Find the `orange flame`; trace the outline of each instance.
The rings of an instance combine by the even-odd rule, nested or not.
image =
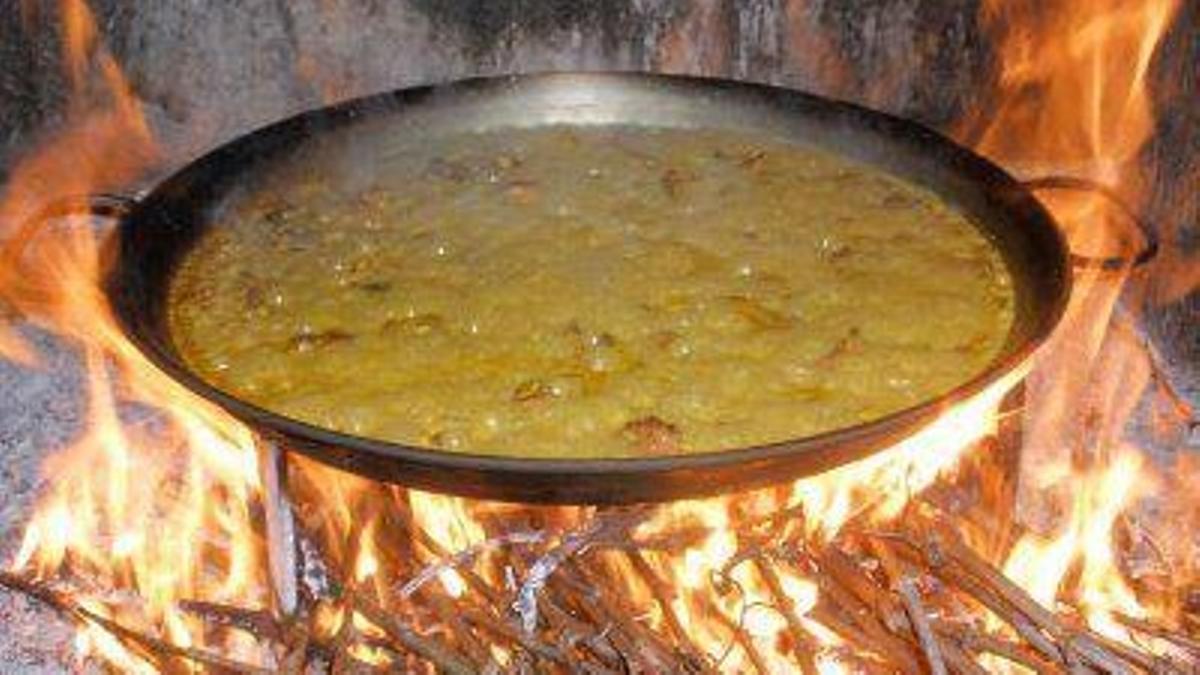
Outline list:
[[[128,186],[159,154],[148,125],[129,86],[113,57],[98,44],[94,20],[84,0],[60,0],[59,6],[63,21],[63,58],[72,88],[67,124],[33,154],[18,162],[0,201],[0,300],[31,318],[47,324],[56,332],[88,342],[97,322],[92,318],[102,304],[97,302],[98,248],[95,241],[79,233],[43,232],[25,224],[48,202]],[[28,362],[31,352],[22,349],[20,338],[0,320],[0,356]],[[87,87],[96,72],[104,86],[98,94]]]
[[[199,624],[177,608],[181,599],[198,598],[235,605],[266,604],[265,565],[252,513],[260,495],[255,445],[248,430],[160,374],[125,340],[109,313],[98,285],[102,269],[98,237],[80,224],[42,230],[17,227],[51,199],[128,185],[157,158],[157,147],[130,87],[105,49],[84,0],[60,0],[66,68],[74,97],[67,126],[19,166],[0,202],[0,300],[78,347],[86,364],[89,416],[82,434],[45,466],[54,483],[27,528],[13,567],[43,575],[69,575],[99,586],[135,590],[143,605],[118,610],[83,599],[99,615],[155,626],[176,645],[203,645],[207,637]],[[1030,371],[1027,363],[897,446],[864,460],[778,489],[667,505],[636,529],[646,538],[699,525],[705,533],[678,554],[647,552],[645,566],[675,593],[668,603],[681,630],[713,659],[731,671],[758,667],[749,649],[732,643],[732,626],[744,625],[774,672],[794,668],[789,639],[811,642],[815,667],[821,673],[844,672],[835,654],[842,642],[811,616],[820,596],[818,582],[793,565],[772,573],[736,556],[740,546],[739,523],[791,509],[802,510],[805,536],[829,541],[851,520],[883,521],[898,516],[911,497],[955,469],[963,454],[995,429],[999,401]],[[1111,531],[1123,511],[1156,482],[1138,451],[1120,441],[1120,430],[1150,374],[1143,352],[1128,336],[1108,331],[1123,279],[1087,272],[1054,346],[1039,358],[1029,391],[1029,488],[1073,487],[1063,521],[1019,541],[1008,557],[1006,571],[1047,605],[1070,591],[1096,630],[1127,640],[1112,614],[1148,615],[1117,569]],[[984,20],[1002,36],[1000,104],[970,125],[982,151],[1016,167],[1084,172],[1136,196],[1144,189],[1135,161],[1153,123],[1146,76],[1158,40],[1178,8],[1175,0],[1082,2],[1040,9],[1036,22],[1018,14],[1034,5],[988,2]],[[297,462],[297,473],[322,495],[317,511],[300,515],[350,579],[383,597],[397,578],[383,509],[404,507],[435,546],[455,552],[483,544],[488,533],[482,514],[488,505],[413,491],[396,491],[307,462]],[[1089,199],[1054,204],[1079,245],[1101,245],[1106,223],[1119,218],[1103,200]],[[149,669],[107,632],[88,626],[79,633],[78,647],[130,672]],[[655,591],[630,559],[607,551],[605,563],[640,608]],[[318,628],[332,634],[347,624],[364,634],[376,630],[360,613],[321,605],[316,609]],[[681,45],[667,40],[662,58],[667,69],[707,68],[715,57],[711,52],[683,53]],[[0,323],[0,356],[29,362],[33,355],[17,334]],[[1082,400],[1100,412],[1099,433],[1081,437],[1074,413]],[[469,591],[463,575],[447,567],[437,577],[452,598]],[[715,4],[703,3],[688,22],[691,28],[716,25]],[[1072,458],[1063,439],[1099,438]],[[712,594],[713,579],[728,577],[739,593]],[[141,423],[128,420],[129,403],[155,411]],[[387,659],[357,644],[353,654],[374,664]],[[657,608],[645,619],[662,630],[670,619]],[[587,510],[562,510],[561,519],[578,523]],[[786,607],[776,606],[774,587],[782,588]],[[250,649],[238,643],[224,643],[227,651]],[[1101,357],[1122,367],[1099,369]],[[268,655],[252,654],[248,661],[269,662]]]
[[[0,298],[26,318],[55,332],[80,353],[85,365],[88,414],[82,434],[44,465],[52,484],[27,528],[13,567],[34,570],[43,577],[60,574],[102,587],[135,589],[141,604],[116,610],[93,606],[97,614],[161,628],[165,638],[183,646],[204,643],[196,620],[179,612],[177,600],[201,597],[239,605],[263,600],[262,565],[251,513],[258,487],[253,440],[245,429],[155,370],[122,335],[112,319],[99,288],[102,240],[85,221],[51,223],[39,229],[25,225],[44,203],[128,185],[157,157],[158,150],[137,101],[112,56],[102,47],[91,11],[82,0],[61,0],[58,6],[63,34],[63,60],[73,92],[65,126],[16,168],[0,202]],[[104,630],[90,625],[82,630],[76,645],[128,671],[149,669]],[[0,323],[0,356],[31,362],[32,352],[11,328]]]
[[[1143,459],[1140,451],[1120,441],[1123,431],[1151,376],[1146,352],[1131,328],[1133,317],[1118,312],[1120,295],[1141,282],[1135,275],[1079,271],[1071,305],[1051,347],[1042,353],[1028,389],[1022,480],[1025,518],[1038,531],[1021,538],[1009,555],[1004,571],[1050,608],[1066,593],[1073,595],[1091,627],[1117,639],[1131,639],[1112,618],[1113,611],[1140,618],[1147,613],[1124,580],[1115,560],[1113,527],[1120,515],[1134,505],[1154,479],[1155,468]],[[1000,37],[1001,76],[998,106],[986,110],[987,119],[970,120],[981,151],[1021,171],[1082,175],[1112,186],[1135,205],[1145,194],[1146,176],[1137,159],[1155,124],[1148,76],[1155,51],[1178,8],[1176,0],[1105,0],[1101,2],[1032,3],[987,2],[983,17],[986,26]],[[1113,228],[1130,226],[1103,198],[1093,195],[1049,204],[1068,232],[1073,249],[1086,251],[1111,249]],[[1041,516],[1047,511],[1065,514],[1058,519]],[[1080,570],[1077,578],[1069,581],[1072,569]]]

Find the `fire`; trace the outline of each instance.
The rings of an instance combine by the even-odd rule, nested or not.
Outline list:
[[[1059,518],[1040,523],[1007,550],[1004,572],[1047,608],[1069,597],[1096,631],[1116,640],[1132,641],[1118,617],[1165,618],[1164,611],[1140,600],[1118,567],[1113,531],[1125,513],[1161,481],[1152,464],[1121,433],[1150,376],[1150,364],[1116,304],[1121,291],[1143,282],[1130,272],[1082,271],[1067,319],[1049,349],[973,397],[945,411],[919,433],[872,457],[781,487],[648,509],[631,532],[641,541],[688,536],[685,544],[634,554],[619,547],[599,551],[605,573],[587,583],[618,583],[625,612],[727,670],[791,670],[798,660],[812,673],[846,672],[845,642],[823,617],[821,571],[769,549],[743,555],[769,529],[805,549],[833,541],[852,524],[881,527],[903,515],[916,496],[958,468],[961,459],[995,431],[1002,398],[1027,379],[1024,493],[1052,492]],[[263,498],[257,445],[249,430],[159,373],[120,333],[99,290],[101,236],[77,221],[42,230],[19,226],[54,198],[129,186],[159,158],[151,131],[117,64],[100,43],[93,18],[83,0],[60,0],[66,70],[75,95],[66,127],[15,170],[0,205],[0,301],[78,349],[85,367],[88,414],[83,431],[44,466],[53,483],[30,522],[11,568],[47,579],[71,579],[79,589],[129,591],[137,603],[105,603],[83,596],[79,604],[102,618],[151,629],[177,646],[213,646],[257,664],[275,659],[232,631],[218,639],[181,606],[191,598],[254,609],[270,605],[260,515]],[[988,2],[982,20],[1000,38],[1000,105],[964,125],[961,134],[991,158],[1021,170],[1077,172],[1115,186],[1133,201],[1146,190],[1136,159],[1154,124],[1146,76],[1158,41],[1179,7],[1175,0],[1068,3],[1043,9],[1036,3],[1003,3]],[[494,548],[526,546],[543,535],[498,541],[493,520],[536,518],[550,544],[562,547],[601,516],[596,509],[519,509],[379,485],[308,461],[292,464],[293,489],[306,499],[296,517],[349,586],[340,599],[362,595],[373,603],[419,596],[423,586],[399,592],[449,552],[486,560]],[[1052,204],[1081,250],[1106,250],[1105,232],[1124,217],[1098,196],[1064,201],[1060,195]],[[314,635],[332,641],[348,632],[377,637],[388,629],[361,608],[332,605],[326,596],[312,607]],[[153,667],[95,622],[83,625],[76,646],[124,670],[153,672]],[[567,562],[518,558],[521,567],[482,573],[487,582],[517,597],[532,569]],[[429,577],[453,600],[475,592],[471,573],[443,564]],[[0,315],[0,356],[34,367],[37,354]],[[354,658],[400,666],[386,650],[358,642],[347,649]],[[506,664],[511,656],[495,647],[480,656]],[[414,530],[396,527],[397,514],[409,514]],[[1030,521],[1044,504],[1024,504]],[[798,514],[783,525],[773,519],[781,514]],[[1080,421],[1081,406],[1095,413]]]
[[[1113,611],[1140,618],[1148,613],[1124,580],[1116,562],[1114,528],[1118,517],[1143,497],[1157,470],[1121,439],[1125,424],[1151,379],[1147,355],[1130,330],[1132,319],[1118,315],[1119,296],[1145,282],[1129,271],[1119,272],[1079,271],[1071,305],[1052,346],[1043,352],[1028,390],[1023,476],[1029,496],[1053,494],[1059,502],[1025,509],[1036,530],[1015,543],[1004,570],[1043,604],[1052,608],[1064,592],[1075,595],[1091,627],[1111,637],[1128,640],[1130,635],[1112,618]],[[1179,7],[1174,0],[1143,1],[1107,0],[1103,2],[1029,3],[987,2],[984,23],[1000,36],[1001,86],[999,109],[990,109],[977,148],[1002,163],[1037,174],[1062,173],[1079,175],[1112,186],[1135,205],[1146,193],[1146,179],[1138,154],[1153,131],[1154,115],[1148,74],[1156,48]],[[1130,227],[1127,219],[1098,194],[1049,203],[1069,232],[1072,248],[1085,252],[1114,250],[1112,231]],[[1040,507],[1065,514],[1050,524],[1036,513]]]
[[[408,496],[415,520],[420,523],[427,524],[426,531],[443,548],[450,551],[462,551],[481,544],[486,538],[482,526],[469,515],[465,500],[458,498],[417,491],[408,491]],[[449,594],[457,599],[466,591],[465,583],[455,570],[445,570],[439,574],[439,579]]]
[[[157,372],[119,332],[97,286],[102,273],[100,236],[78,219],[46,229],[19,228],[47,201],[128,185],[158,155],[149,128],[114,59],[99,45],[93,17],[82,0],[61,0],[64,56],[74,96],[65,128],[16,169],[0,203],[0,297],[37,325],[52,331],[79,354],[84,365],[87,417],[79,437],[44,465],[52,485],[29,524],[12,567],[34,570],[42,578],[67,577],[93,587],[136,590],[139,602],[114,611],[93,604],[95,613],[117,620],[160,626],[164,636],[183,646],[202,643],[195,619],[178,610],[178,600],[217,597],[238,606],[263,599],[261,562],[252,513],[258,480],[253,441],[246,429]],[[95,653],[127,670],[150,670],[107,631],[88,623],[76,644],[86,653]],[[36,354],[9,325],[0,324],[0,354],[34,366]],[[104,87],[98,101],[89,87],[97,77]]]
[[[834,650],[842,640],[810,615],[820,595],[816,580],[804,570],[789,568],[781,571],[751,559],[735,559],[747,535],[739,532],[739,523],[768,519],[775,513],[802,512],[806,540],[831,541],[850,520],[883,523],[895,517],[912,498],[945,474],[953,472],[962,455],[995,429],[996,416],[1002,399],[1024,375],[1025,368],[1019,368],[964,404],[951,409],[914,436],[878,454],[815,477],[798,480],[783,490],[770,490],[710,499],[676,502],[656,512],[655,517],[641,526],[639,533],[647,538],[701,524],[706,532],[700,542],[673,556],[648,556],[656,573],[682,591],[672,604],[682,630],[702,644],[721,645],[729,641],[728,626],[738,623],[744,607],[754,608],[740,619],[750,634],[767,646],[761,650],[771,672],[794,669],[796,655],[811,649],[814,670],[824,673],[847,671],[837,661]],[[738,587],[741,597],[711,598],[706,594],[715,579],[727,578]],[[735,650],[721,666],[736,670],[751,668],[746,650]],[[776,647],[780,641],[798,643],[796,652]],[[782,608],[775,599],[781,595],[788,599]],[[714,660],[721,654],[709,653]]]
[[[1140,618],[1146,613],[1122,578],[1115,561],[1112,545],[1114,526],[1123,509],[1145,489],[1144,462],[1138,449],[1123,447],[1116,459],[1073,477],[1081,482],[1073,501],[1067,524],[1051,538],[1030,535],[1018,541],[1005,566],[1005,573],[1015,579],[1024,579],[1026,588],[1042,605],[1053,606],[1057,601],[1061,583],[1074,562],[1081,560],[1083,565],[1079,583],[1080,605],[1087,612],[1089,623],[1102,630],[1111,626],[1110,611],[1119,611],[1126,615]]]
[[[869,506],[875,519],[888,520],[898,515],[913,496],[930,485],[939,477],[956,466],[963,453],[984,437],[995,432],[997,412],[1003,398],[1025,375],[1028,368],[1021,366],[977,396],[947,411],[931,424],[887,451],[833,470],[815,479],[797,481],[793,487],[794,497],[814,519],[811,523],[822,537],[831,538],[857,510]]]

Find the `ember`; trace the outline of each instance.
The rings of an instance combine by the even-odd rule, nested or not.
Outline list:
[[[354,671],[387,668],[448,671],[743,672],[1194,672],[1200,665],[1200,572],[1194,563],[1197,470],[1194,460],[1137,447],[1126,432],[1140,409],[1162,410],[1162,426],[1193,425],[1190,408],[1161,380],[1159,356],[1140,334],[1136,298],[1175,299],[1196,289],[1186,255],[1164,239],[1167,282],[1152,265],[1082,265],[1064,324],[1046,349],[978,395],[946,410],[920,432],[873,456],[787,485],[710,499],[625,507],[539,507],[472,500],[378,484],[281,451],[154,368],[116,326],[100,288],[103,232],[62,218],[41,229],[25,223],[82,205],[61,198],[128,187],[163,158],[132,89],[104,47],[84,0],[60,0],[65,66],[73,96],[66,127],[11,172],[0,201],[0,357],[36,369],[40,352],[28,339],[33,325],[75,346],[84,365],[88,420],[80,435],[46,462],[47,487],[0,584],[51,606],[77,623],[77,654],[128,672],[198,669],[262,672]],[[1140,159],[1156,121],[1147,75],[1160,40],[1181,9],[1177,1],[1057,3],[986,3],[980,20],[997,41],[1000,81],[995,106],[961,121],[958,140],[1030,177],[1063,172],[1113,189],[1042,191],[1080,256],[1132,261],[1150,240],[1113,196],[1143,212],[1153,183]],[[673,424],[649,416],[628,429],[631,441],[663,449],[679,441]],[[537,401],[545,385],[531,381],[512,394],[518,401]],[[687,176],[664,176],[662,187],[685,200]],[[301,70],[329,84],[319,61],[306,56]],[[300,334],[295,347],[349,336]],[[710,25],[715,14],[703,7],[686,24]],[[668,66],[689,60],[669,53]],[[762,157],[741,160],[753,171]],[[852,344],[834,357],[853,358]]]

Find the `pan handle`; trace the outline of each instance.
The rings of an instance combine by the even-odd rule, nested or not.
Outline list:
[[[36,223],[51,219],[72,215],[88,215],[118,219],[128,214],[139,203],[136,197],[114,193],[91,193],[83,195],[75,195],[57,198],[41,207],[27,222]]]
[[[82,216],[87,215],[112,219],[119,219],[131,212],[138,202],[135,197],[113,193],[91,193],[82,195],[72,195],[57,198],[43,205],[31,216],[22,221],[11,240],[17,242],[17,251],[22,250],[26,243],[32,240],[36,230],[49,220],[70,216]]]
[[[1133,256],[1090,256],[1070,252],[1070,260],[1077,269],[1090,269],[1108,272],[1115,272],[1142,267],[1156,258],[1161,247],[1156,230],[1135,212],[1114,189],[1109,186],[1094,180],[1072,176],[1058,175],[1049,175],[1020,181],[1022,186],[1033,192],[1049,190],[1064,190],[1090,192],[1100,195],[1116,206],[1129,220],[1138,231],[1144,243],[1143,247]]]

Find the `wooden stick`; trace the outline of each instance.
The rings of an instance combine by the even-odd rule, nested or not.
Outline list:
[[[730,630],[734,641],[740,646],[756,671],[761,675],[770,675],[771,671],[770,667],[758,649],[749,633],[745,631],[741,625],[723,612],[717,611],[715,615],[720,623]],[[717,663],[718,669],[721,664]]]
[[[268,610],[250,609],[203,601],[191,600],[182,600],[175,604],[180,610],[197,616],[218,625],[235,627],[247,631],[260,640],[269,641],[281,641],[283,632]]]
[[[561,648],[574,655],[574,644],[581,643],[601,663],[608,667],[626,667],[631,656],[641,662],[634,639],[626,634],[598,603],[601,588],[577,581],[572,562],[568,560],[558,571],[547,579],[546,587],[537,596],[539,615],[548,626],[548,630],[556,632],[569,643]],[[517,572],[516,576],[521,578],[532,563],[528,558],[529,552],[513,551],[508,562]],[[553,638],[547,637],[547,641],[554,643]]]
[[[971,630],[966,626],[943,620],[935,620],[930,623],[936,632],[944,636],[958,641],[966,651],[991,654],[1039,673],[1066,673],[1062,664],[1050,660],[1024,646],[987,632]]]
[[[363,593],[351,590],[347,594],[353,609],[381,629],[393,640],[409,651],[429,661],[443,672],[452,675],[469,675],[479,670],[457,651],[420,634],[396,620]]]
[[[635,549],[623,551],[634,569],[650,589],[651,593],[660,609],[668,629],[677,640],[686,641],[688,636],[672,605],[672,598],[674,591],[665,584],[654,570],[641,552]]]
[[[284,675],[304,675],[309,647],[311,639],[310,631],[305,626],[300,625],[299,630],[295,631],[285,652],[281,659],[280,670]]]
[[[275,441],[263,440],[257,443],[259,473],[263,488],[263,513],[266,527],[267,559],[269,576],[275,608],[282,619],[297,614],[299,598],[296,529],[295,517],[288,496],[286,483],[288,471],[286,455]]]
[[[636,609],[628,603],[622,594],[603,592],[609,587],[607,576],[593,570],[588,566],[581,565],[579,559],[567,559],[560,568],[560,571],[577,573],[588,583],[599,590],[594,599],[608,621],[621,629],[633,642],[636,655],[654,669],[666,668],[672,672],[682,670],[682,665],[675,657],[674,651],[665,643],[659,635],[633,618],[637,613]]]
[[[463,612],[463,618],[468,622],[479,627],[500,638],[508,641],[521,647],[535,656],[559,665],[569,665],[570,661],[563,651],[555,647],[542,642],[504,622],[496,620],[491,614],[483,610],[471,608]]]
[[[1021,638],[1043,655],[1046,659],[1059,664],[1067,665],[1066,655],[1058,645],[1028,618],[1018,612],[1014,612],[998,595],[969,576],[946,570],[938,572],[948,584],[972,598],[1002,620],[1010,624]]]
[[[886,626],[880,622],[881,607],[889,607],[894,603],[883,590],[874,585],[847,556],[831,544],[822,553],[819,559],[822,574],[820,580],[822,594],[838,606],[869,636],[873,651],[901,668],[904,672],[915,672],[921,669],[919,656],[902,636],[911,634],[908,619],[901,608],[889,609],[885,613]],[[855,588],[857,592],[851,592],[848,588]],[[889,620],[888,615],[895,615]]]
[[[1160,669],[1167,665],[1154,657],[1102,637],[1085,627],[1075,628],[1066,626],[1059,617],[1042,607],[1019,587],[951,535],[931,540],[931,545],[940,547],[943,554],[952,562],[993,590],[1008,604],[1046,631],[1067,648],[1074,651],[1095,665],[1111,672],[1131,672],[1129,664],[1151,671]]]
[[[612,624],[591,623],[572,614],[570,610],[563,608],[579,607],[578,613],[590,619],[594,616],[585,604],[577,604],[564,594],[561,580],[551,579],[547,586],[549,594],[539,600],[541,611],[560,637],[556,643],[547,636],[546,641],[556,644],[566,654],[573,654],[577,644],[606,667],[617,668],[626,662],[618,643],[624,644],[631,649],[631,645],[619,631],[614,632]]]
[[[682,650],[689,654],[694,662],[701,667],[702,672],[715,673],[705,653],[693,644],[689,635],[684,628],[671,603],[672,590],[661,579],[643,555],[638,550],[625,550],[625,555],[635,570],[648,586],[663,615],[669,631],[674,635]]]
[[[914,633],[925,657],[926,663],[932,675],[947,675],[946,665],[943,659],[942,648],[931,627],[914,578],[904,566],[896,560],[887,547],[877,540],[868,538],[867,543],[875,554],[885,574],[891,582],[894,590],[900,597]]]
[[[908,630],[908,622],[905,612],[892,597],[877,586],[860,570],[858,565],[836,546],[831,544],[825,547],[816,561],[821,573],[830,576],[849,591],[874,613],[880,614],[883,624],[892,630]]]
[[[855,621],[844,618],[845,610],[840,610],[828,601],[819,601],[817,605],[810,611],[810,615],[823,626],[839,635],[858,652],[868,652],[877,656],[880,660],[893,665],[902,672],[920,672],[919,661],[905,651],[896,649],[889,641],[880,639],[878,635],[863,629]]]
[[[988,675],[988,672],[977,663],[966,653],[957,646],[952,643],[946,643],[939,646],[939,658],[941,658],[941,653],[944,653],[946,661],[956,673],[963,675]]]
[[[454,637],[455,640],[475,664],[480,664],[480,670],[491,668],[499,668],[490,651],[474,634],[461,616],[462,610],[451,600],[432,588],[422,589],[422,596],[433,609],[438,617]]]
[[[424,548],[437,559],[444,560],[452,559],[453,555],[436,541],[420,524],[416,522],[406,504],[397,500],[396,505],[407,522],[409,530],[420,546]],[[483,595],[493,607],[503,606],[506,602],[504,594],[494,589],[480,576],[472,570],[463,568],[458,570],[469,587]]]
[[[565,636],[573,633],[584,639],[583,644],[591,654],[607,667],[618,667],[620,656],[608,642],[587,638],[593,628],[583,624],[561,609],[551,597],[561,575],[555,573],[547,580],[547,584],[535,599],[541,624]],[[492,610],[498,617],[484,620],[496,632],[513,633],[501,617],[509,601],[496,591],[471,569],[456,565],[457,570],[474,590],[480,591],[491,603],[484,611]],[[564,648],[555,647],[552,640],[547,641],[537,634],[543,631],[536,631],[531,634],[520,631],[521,639],[517,646],[533,648],[532,654],[545,656],[552,653],[564,655],[573,649],[569,646]],[[413,524],[412,528],[418,543],[440,560],[450,560],[455,556],[442,547],[420,527]],[[524,561],[519,549],[507,549],[510,555],[509,562]],[[570,658],[578,666],[582,654],[573,654]],[[483,620],[482,615],[474,618]]]
[[[1040,606],[1017,585],[977,556],[967,547],[953,538],[943,538],[942,544],[954,562],[995,590],[1002,598],[1049,633],[1066,647],[1075,651],[1095,665],[1111,672],[1132,672],[1122,661],[1148,671],[1159,670],[1163,665],[1156,659],[1137,650],[1104,638],[1085,627],[1075,628],[1068,627],[1058,616]]]
[[[98,614],[67,598],[45,585],[5,571],[0,571],[0,585],[38,600],[47,606],[81,623],[92,623],[107,631],[123,642],[131,644],[155,657],[175,657],[198,663],[221,672],[234,673],[271,674],[273,670],[227,658],[206,650],[175,645],[123,625],[113,620]]]
[[[1200,642],[1185,635],[1151,623],[1147,621],[1116,612],[1112,615],[1119,622],[1132,629],[1153,637],[1167,641],[1196,655],[1200,655]]]
[[[817,670],[813,654],[814,650],[812,636],[802,623],[793,598],[787,594],[777,573],[765,556],[760,553],[754,556],[756,566],[766,585],[774,598],[774,602],[783,615],[794,643],[793,651],[799,663],[801,670],[808,675],[815,675]]]
[[[599,590],[581,591],[567,588],[563,573],[550,577],[547,585],[555,599],[544,596],[538,601],[543,602],[543,614],[548,617],[563,614],[555,619],[561,621],[563,631],[581,636],[589,651],[602,661],[611,665],[614,659],[621,665],[627,666],[632,658],[637,664],[648,660],[641,657],[638,645],[607,612],[598,600]],[[605,643],[611,648],[612,655],[604,649]],[[596,635],[590,639],[585,637],[591,631]],[[574,615],[570,613],[561,607],[572,608]]]
[[[943,659],[942,647],[929,624],[929,620],[920,597],[915,580],[910,577],[903,577],[897,583],[897,591],[902,600],[930,669],[931,675],[947,675],[946,665]]]

